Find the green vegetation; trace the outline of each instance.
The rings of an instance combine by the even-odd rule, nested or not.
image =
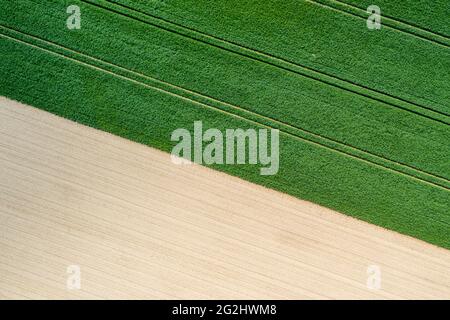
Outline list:
[[[67,16],[63,5],[49,4],[44,1],[37,1],[32,5],[27,1],[18,1],[10,4],[11,10],[19,4],[22,6],[13,19],[3,19],[9,27],[31,34],[129,69],[225,102],[323,137],[324,142],[335,145],[338,140],[344,150],[349,150],[349,146],[383,157],[380,161],[385,166],[396,168],[401,164],[408,164],[413,174],[445,186],[450,186],[448,182],[433,176],[450,177],[450,169],[448,143],[450,136],[448,125],[428,119],[381,102],[296,74],[199,42],[101,8],[77,2],[83,9],[83,28],[75,33],[60,26]],[[47,15],[37,15],[30,21],[28,13],[30,9],[35,12],[47,12]],[[412,168],[431,173],[431,175],[424,174]],[[366,159],[371,156],[367,154],[360,155]],[[288,128],[295,133],[300,130]]]
[[[424,0],[405,0],[401,1],[377,0],[376,3],[382,10],[382,15],[392,18],[397,20],[429,31],[450,38],[450,26],[449,22],[450,12],[449,0],[436,0],[431,2]],[[374,1],[370,0],[341,0],[341,2],[356,6],[365,10],[370,5],[374,4]]]
[[[429,7],[429,3],[422,3],[415,1],[414,5],[406,3],[390,5],[385,0],[376,4],[377,10],[381,13],[380,17],[382,21],[382,28],[390,28],[395,31],[406,33],[423,41],[424,40],[449,48],[450,46],[450,37],[438,32],[435,32],[423,25],[416,24],[416,19],[411,19],[412,22],[402,20],[395,15],[396,12],[401,17],[411,15],[414,17],[423,17],[423,12]],[[365,1],[367,7],[360,3],[354,3],[354,1],[318,0],[308,0],[314,3],[333,10],[337,10],[343,13],[350,14],[356,17],[367,21],[368,17],[375,13],[374,8],[372,3]],[[443,7],[443,3],[438,1],[438,6],[432,10],[430,15],[427,14],[427,21],[431,16],[435,16],[441,27],[448,18],[444,18],[446,13],[450,13],[450,9],[435,11],[439,6]],[[418,11],[421,14],[417,15]],[[394,17],[389,15],[394,14]]]
[[[135,7],[173,19],[190,27],[203,28],[208,32],[294,61],[353,82],[343,81],[242,48],[104,1],[1,1],[3,10],[0,14],[0,49],[2,53],[0,94],[35,106],[79,122],[167,151],[173,146],[169,135],[177,128],[192,128],[194,120],[202,120],[205,128],[250,128],[268,126],[282,130],[280,150],[280,170],[277,176],[264,177],[259,175],[259,166],[213,166],[214,168],[331,208],[373,223],[449,248],[450,203],[449,118],[442,113],[448,111],[449,76],[442,68],[449,65],[449,50],[403,33],[384,30],[378,35],[368,33],[357,19],[305,3],[286,1],[283,5],[271,2],[279,11],[270,10],[262,4],[219,2],[199,18],[183,8],[192,1],[149,2],[133,1]],[[347,43],[359,41],[359,51],[352,54],[357,44],[343,50],[340,35],[325,33],[333,18],[346,24]],[[82,28],[73,32],[65,27],[67,4],[78,4],[82,10]],[[297,41],[306,35],[291,27],[279,34],[280,28],[300,21],[304,33],[317,34],[294,50]],[[277,25],[282,13],[292,15],[290,8],[303,6],[295,20],[284,19],[283,25]],[[242,26],[222,25],[217,12],[222,7],[222,14]],[[318,58],[301,58],[309,50],[320,53]],[[411,76],[427,76],[427,81],[413,86],[418,81]],[[381,93],[354,84],[364,84],[386,93]],[[307,25],[314,20],[324,26]],[[202,6],[202,1],[196,1],[195,10]],[[425,102],[431,110],[417,106]],[[411,100],[411,104],[390,96]],[[370,73],[380,69],[381,75]],[[323,46],[323,51],[314,51]]]
[[[450,115],[450,50],[446,47],[412,37],[393,29],[383,28],[375,32],[367,29],[365,20],[314,3],[310,1],[294,0],[251,1],[233,0],[224,1],[194,0],[149,1],[145,0],[114,0],[110,1],[133,7],[142,11],[251,48],[256,49],[311,68],[406,100]],[[416,15],[428,20],[428,10],[416,11]],[[441,20],[441,24],[448,26],[448,18]],[[397,1],[399,6],[403,6],[402,2]]]

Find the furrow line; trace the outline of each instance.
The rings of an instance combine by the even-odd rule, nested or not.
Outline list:
[[[215,99],[185,89],[133,71],[87,55],[45,40],[0,25],[0,30],[8,31],[0,33],[2,37],[24,44],[82,65],[119,78],[184,100],[199,106],[214,110],[259,126],[271,129],[279,129],[281,133],[306,142],[358,160],[411,178],[444,190],[450,191],[450,184],[448,180],[399,163],[326,138],[299,128],[294,127],[279,121]],[[36,44],[36,41],[40,43],[43,47]],[[35,43],[30,42],[30,37]],[[28,42],[22,38],[27,38]],[[265,123],[260,121],[265,119]]]
[[[158,28],[198,42],[224,50],[243,57],[281,69],[288,72],[308,78],[375,101],[379,102],[392,108],[400,109],[414,114],[446,125],[450,125],[450,113],[443,112],[421,104],[375,89],[335,75],[331,75],[326,73],[301,64],[238,44],[234,42],[217,37],[150,14],[110,0],[79,0],[82,2]]]
[[[418,36],[427,38],[426,40],[432,41],[444,46],[448,48],[450,47],[450,37],[407,21],[405,21],[395,17],[385,15],[383,12],[383,8],[381,8],[381,16],[383,23],[388,22],[388,26],[399,31]],[[348,3],[344,1],[334,0],[305,0],[305,1],[322,3],[323,4],[327,3],[337,9],[343,8],[341,10],[351,13],[355,12],[354,13],[366,20],[369,15],[364,8]]]

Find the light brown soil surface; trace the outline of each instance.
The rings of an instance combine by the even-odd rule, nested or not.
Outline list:
[[[172,163],[168,154],[62,119],[37,109],[0,98],[0,298],[54,298],[58,299],[97,298],[251,299],[356,298],[424,298],[450,299],[450,251],[362,222],[325,208],[281,194],[197,165],[177,166]],[[79,266],[81,271],[81,286],[80,290],[67,288],[67,268],[71,265]],[[381,273],[381,290],[367,288],[368,267],[372,265],[379,266]]]

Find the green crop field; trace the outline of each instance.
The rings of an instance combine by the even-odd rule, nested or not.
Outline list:
[[[280,170],[276,176],[260,176],[258,167],[247,165],[211,165],[216,169],[245,179],[325,206],[355,217],[450,249],[450,44],[448,10],[444,0],[433,3],[409,0],[401,4],[385,0],[378,3],[387,20],[380,30],[369,30],[366,26],[368,1],[296,1],[117,0],[50,1],[46,0],[1,0],[0,31],[1,71],[0,94],[84,124],[169,152],[172,148],[171,133],[178,128],[192,128],[194,121],[202,120],[204,128],[276,128],[280,130]],[[81,10],[81,29],[69,30],[66,26],[68,5],[78,5]]]
[[[415,29],[414,27],[429,31],[428,36],[438,39],[442,35],[441,39],[447,37],[447,44],[450,36],[450,29],[448,19],[450,15],[450,6],[447,0],[434,0],[431,6],[428,1],[422,0],[406,0],[400,1],[384,0],[380,0],[375,3],[383,8],[387,15],[386,17],[401,23],[404,23],[410,26],[409,29],[411,30]],[[370,0],[341,0],[341,8],[347,4],[364,10],[374,2]],[[334,1],[326,0],[329,3],[333,1],[336,5],[338,1]],[[424,35],[428,33],[422,31]],[[420,31],[416,29],[413,31]]]

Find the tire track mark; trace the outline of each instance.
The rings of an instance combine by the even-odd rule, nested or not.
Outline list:
[[[381,157],[345,144],[337,142],[327,138],[282,122],[210,97],[185,89],[113,64],[87,55],[51,42],[4,26],[0,24],[0,28],[6,29],[12,32],[40,42],[47,48],[37,45],[4,33],[0,33],[2,37],[15,41],[63,58],[124,80],[130,81],[136,84],[167,94],[194,104],[203,107],[240,119],[258,126],[262,126],[269,129],[279,129],[280,132],[295,139],[304,141],[310,144],[324,148],[384,169],[390,171],[407,176],[411,178],[444,190],[449,192],[450,188],[450,181],[445,178],[437,176],[401,163]],[[74,58],[73,55],[89,60],[91,63]],[[49,47],[53,49],[66,51],[66,53],[52,51]],[[267,123],[261,122],[261,119],[264,119]],[[118,73],[118,70],[126,75]]]
[[[391,107],[397,108],[450,126],[450,113],[445,112],[384,92],[335,75],[331,75],[297,63],[260,51],[193,29],[130,7],[110,0],[98,0],[94,2],[91,0],[78,0],[91,5],[161,29],[232,53],[299,75],[364,97],[373,100],[380,102]],[[120,11],[112,7],[119,7],[123,10]],[[143,16],[138,18],[136,14]],[[103,1],[107,3],[98,4]]]
[[[416,24],[394,17],[386,15],[382,12],[381,16],[382,20],[389,22],[388,26],[401,32],[403,32],[424,38],[430,41],[435,42],[448,48],[450,48],[450,37],[440,33],[427,28],[422,27]],[[341,10],[366,19],[369,15],[364,8],[348,3],[344,1],[334,0],[304,0],[309,2],[320,3],[328,7],[328,5],[324,3],[329,3],[329,6],[334,7],[336,9]],[[396,25],[400,25],[397,27]]]

